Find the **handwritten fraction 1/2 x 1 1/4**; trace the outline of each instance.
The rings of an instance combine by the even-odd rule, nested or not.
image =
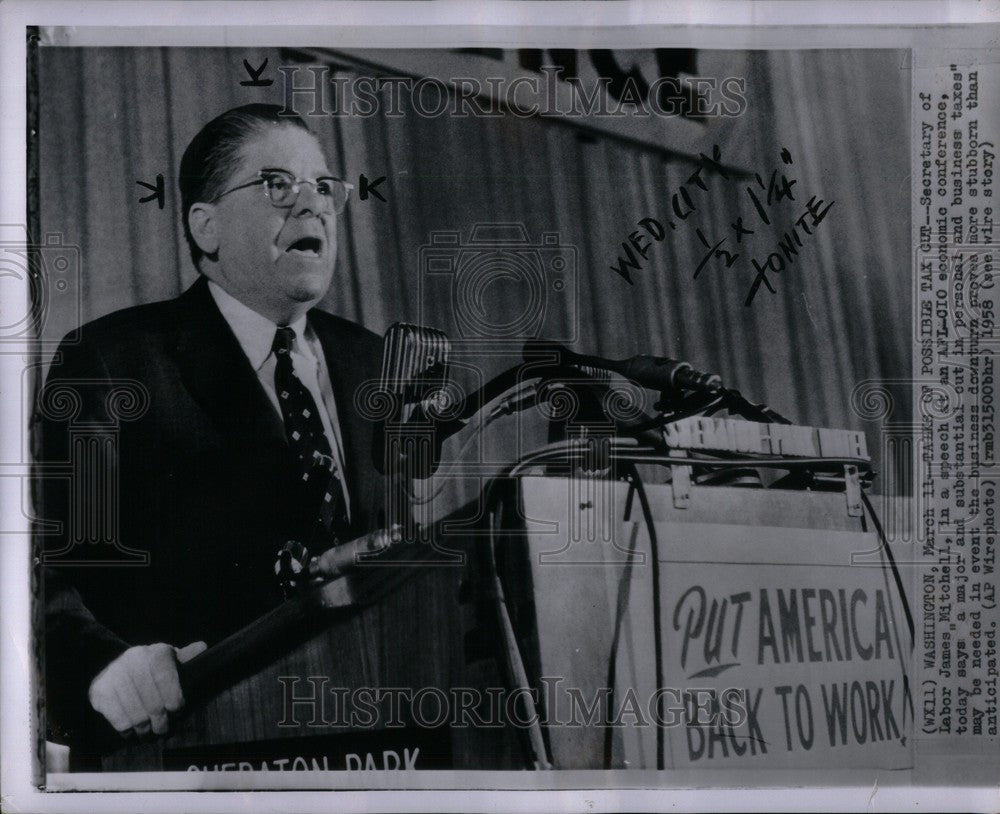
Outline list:
[[[677,220],[667,220],[667,227],[677,232],[679,221],[693,229],[705,251],[691,275],[695,280],[713,260],[722,261],[718,269],[731,269],[743,253],[752,251],[751,238],[763,226],[773,230],[784,229],[773,245],[774,251],[765,250],[750,258],[754,274],[744,305],[751,305],[762,283],[772,294],[776,293],[768,273],[779,274],[801,261],[798,250],[804,248],[803,237],[810,237],[835,202],[826,203],[813,195],[805,204],[805,211],[780,212],[776,205],[786,199],[792,202],[796,200],[793,188],[799,181],[773,169],[766,182],[759,173],[754,173],[752,182],[742,187],[752,204],[757,221],[751,229],[740,214],[729,226],[732,232],[711,244],[703,229],[687,219],[693,215],[697,219],[698,206],[696,188],[709,193],[705,177],[716,176],[733,184],[740,184],[743,179],[736,177],[722,165],[719,147],[714,145],[712,158],[700,153],[701,164],[671,197],[671,209]],[[653,244],[662,241],[667,235],[665,225],[655,217],[644,217],[638,221],[639,229],[630,233],[627,240],[621,243],[622,253],[610,268],[631,284],[635,284],[630,272],[642,270]],[[783,148],[780,159],[787,165],[794,163],[790,152]],[[763,232],[755,241],[759,244],[768,239]],[[700,201],[703,210],[710,205],[710,201]],[[731,237],[733,242],[722,248]]]

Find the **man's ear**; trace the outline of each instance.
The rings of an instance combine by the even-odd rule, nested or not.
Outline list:
[[[215,205],[206,203],[196,203],[191,206],[188,216],[189,227],[194,240],[205,255],[215,255],[219,247],[219,241],[217,231],[217,224]]]

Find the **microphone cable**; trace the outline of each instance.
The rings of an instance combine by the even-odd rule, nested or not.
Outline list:
[[[886,554],[886,558],[891,568],[896,586],[900,596],[901,602],[910,634],[911,652],[915,646],[915,626],[911,609],[898,567],[881,523],[866,493],[862,489],[861,494],[862,502],[870,517]]]
[[[652,561],[652,606],[656,689],[657,695],[657,703],[655,727],[656,735],[656,770],[665,770],[665,725],[662,713],[664,679],[663,670],[663,637],[661,611],[662,601],[660,579],[659,543],[649,500],[644,482],[634,461],[629,461],[628,469],[631,475],[649,537],[650,553]]]
[[[523,706],[532,716],[528,722],[520,722],[522,729],[526,729],[526,739],[530,753],[531,767],[536,770],[548,770],[553,768],[548,756],[537,707],[532,700],[532,689],[511,619],[506,595],[496,562],[496,545],[497,517],[498,509],[502,514],[502,503],[498,502],[496,508],[490,508],[488,514],[488,546],[487,571],[491,595],[503,643],[503,654],[509,681],[513,691],[519,694]]]

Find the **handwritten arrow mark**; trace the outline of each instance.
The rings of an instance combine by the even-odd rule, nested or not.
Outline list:
[[[385,176],[380,177],[374,181],[370,181],[364,174],[361,174],[359,182],[359,196],[362,201],[367,200],[370,194],[376,197],[385,203],[387,199],[374,188],[386,180]]]
[[[267,66],[269,58],[265,58],[264,62],[255,70],[245,58],[243,64],[251,80],[241,81],[240,85],[246,87],[266,87],[273,84],[273,80],[269,79],[263,80],[259,79]]]
[[[152,191],[152,194],[139,199],[139,203],[145,203],[156,199],[159,209],[164,209],[165,196],[164,177],[162,174],[157,174],[155,185],[136,180],[137,184],[147,189]]]

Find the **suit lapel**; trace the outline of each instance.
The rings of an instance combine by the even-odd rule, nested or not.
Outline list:
[[[285,438],[283,422],[267,396],[239,343],[215,304],[204,278],[200,278],[178,299],[177,330],[174,351],[184,384],[192,397],[212,420],[222,435],[231,439],[243,455],[258,461],[273,461],[276,466],[288,466],[290,474],[297,471],[294,456]],[[350,494],[352,525],[357,531],[369,527],[383,504],[384,484],[372,462],[373,423],[359,413],[355,403],[355,394],[364,382],[378,375],[379,359],[370,359],[358,353],[336,323],[325,320],[309,319],[322,347],[333,390],[344,449],[347,486]]]
[[[275,455],[280,460],[291,459],[291,453],[284,436],[284,427],[244,352],[216,306],[204,278],[200,278],[178,300],[179,310],[175,351],[182,377],[191,395],[211,418],[223,436],[236,436],[239,441],[245,440],[264,455]]]

